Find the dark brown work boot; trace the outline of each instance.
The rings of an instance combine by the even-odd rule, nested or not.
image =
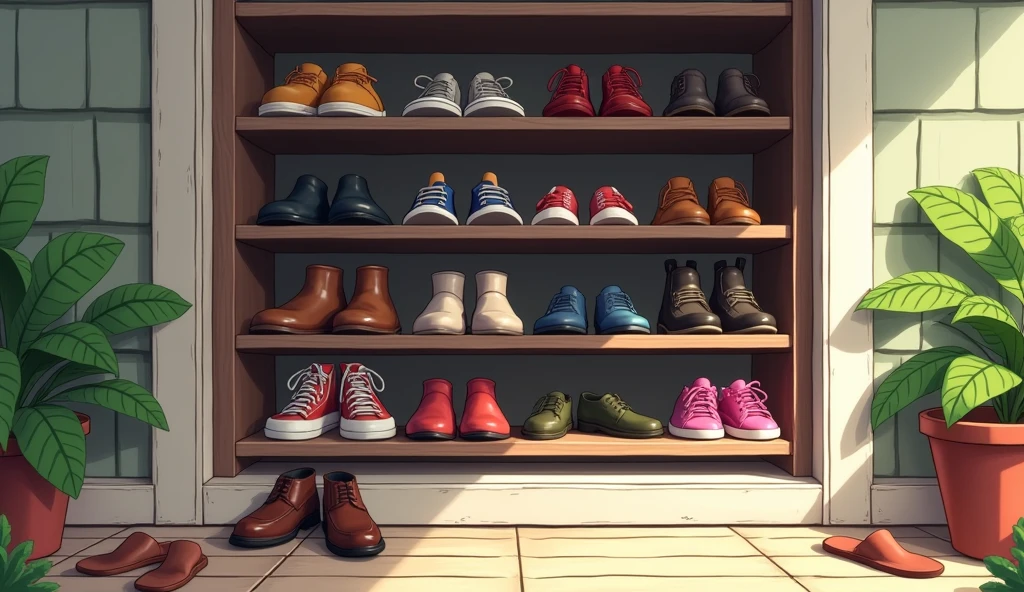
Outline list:
[[[363,502],[355,476],[345,472],[332,472],[324,475],[324,514],[323,527],[327,547],[333,554],[343,557],[363,557],[377,555],[385,549],[385,542],[377,525],[370,515]]]
[[[770,110],[766,101],[757,95],[760,84],[759,78],[752,74],[743,74],[739,69],[727,69],[720,74],[715,102],[715,108],[718,116],[771,116]]]
[[[692,181],[685,177],[674,177],[669,179],[659,192],[659,206],[650,225],[710,225],[710,217],[708,213],[700,204]]]
[[[388,284],[388,268],[381,266],[363,266],[356,269],[356,284],[352,299],[348,306],[333,318],[333,333],[368,334],[395,334],[401,331],[400,323],[397,312],[390,296]]]
[[[320,501],[316,485],[316,474],[313,468],[300,468],[280,475],[271,493],[263,505],[237,523],[229,540],[232,545],[247,548],[264,548],[283,544],[293,540],[299,531],[315,527],[320,521]]]
[[[331,332],[333,317],[347,305],[342,282],[343,272],[339,268],[322,265],[311,265],[306,268],[305,283],[298,294],[280,307],[263,310],[255,315],[250,324],[250,333],[318,334]]]

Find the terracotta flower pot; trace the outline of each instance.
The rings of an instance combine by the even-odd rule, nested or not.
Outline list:
[[[33,551],[29,560],[50,556],[61,547],[69,500],[69,496],[53,486],[36,471],[23,456],[17,443],[13,437],[9,440],[6,452],[0,451],[0,473],[3,477],[3,484],[0,488],[0,513],[8,518],[12,531],[12,548],[26,540],[33,540]],[[81,422],[84,434],[88,435],[90,431],[90,420],[87,415],[75,413]]]
[[[942,408],[924,410],[919,416],[920,431],[928,437],[952,544],[957,551],[969,557],[981,559],[992,554],[1011,558],[1012,528],[1024,514],[1024,424],[999,424],[994,408],[980,407],[970,411],[963,420],[947,429]]]

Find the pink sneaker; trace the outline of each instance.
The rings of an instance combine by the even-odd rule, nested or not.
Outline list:
[[[691,439],[710,440],[724,437],[725,433],[722,422],[718,412],[718,401],[717,390],[707,378],[699,378],[690,386],[684,387],[677,400],[669,425],[669,432],[676,437]]]
[[[770,440],[780,437],[781,431],[764,404],[767,394],[759,388],[759,381],[753,381],[748,384],[739,378],[728,387],[722,387],[719,402],[719,410],[723,419],[725,432],[731,437],[749,440]]]

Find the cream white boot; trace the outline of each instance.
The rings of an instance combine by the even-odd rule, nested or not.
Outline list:
[[[477,296],[476,308],[472,320],[472,333],[479,335],[523,335],[524,331],[523,322],[514,312],[507,298],[507,274],[497,271],[482,271],[476,274]]]
[[[416,319],[413,328],[413,334],[432,335],[460,335],[465,333],[466,326],[463,299],[465,275],[455,271],[444,271],[432,274],[432,297],[426,307]]]

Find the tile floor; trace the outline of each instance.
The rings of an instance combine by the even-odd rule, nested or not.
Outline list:
[[[133,582],[144,570],[109,579],[81,576],[73,567],[81,557],[109,552],[134,530],[142,530],[161,540],[185,538],[197,541],[210,559],[209,565],[183,592],[337,592],[630,592],[755,590],[767,592],[976,592],[981,583],[992,580],[980,562],[960,557],[949,544],[945,527],[891,527],[892,532],[908,550],[935,557],[947,566],[943,577],[927,580],[909,580],[892,577],[823,553],[819,544],[824,537],[839,534],[863,538],[873,529],[865,527],[765,527],[573,528],[381,527],[388,547],[378,558],[349,560],[334,557],[324,548],[322,531],[315,528],[289,544],[262,550],[239,549],[227,544],[231,527],[68,527],[49,579],[59,583],[61,592],[113,592],[134,590]]]

